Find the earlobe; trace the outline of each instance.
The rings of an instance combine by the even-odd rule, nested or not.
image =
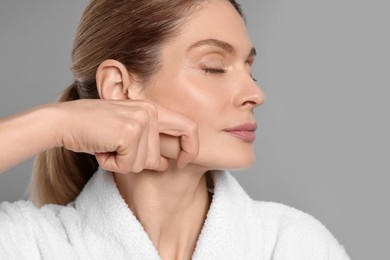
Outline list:
[[[133,82],[124,65],[120,62],[115,60],[110,59],[102,62],[99,66],[96,73],[96,83],[98,92],[101,99],[109,99],[113,100],[124,99],[128,99],[128,90]]]

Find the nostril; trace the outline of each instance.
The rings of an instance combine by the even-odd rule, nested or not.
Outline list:
[[[254,107],[259,106],[264,103],[265,99],[265,97],[263,93],[261,91],[261,93],[249,96],[248,96],[242,100],[241,105],[244,106],[249,106]]]
[[[253,106],[257,105],[257,102],[249,100],[248,101],[244,101],[242,105],[244,106],[247,105]]]
[[[260,105],[259,104],[259,103],[254,100],[247,100],[243,101],[241,105],[241,109],[248,110],[252,109]]]

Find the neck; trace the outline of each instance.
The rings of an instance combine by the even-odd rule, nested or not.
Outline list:
[[[173,160],[169,168],[164,172],[149,171],[147,170],[137,173],[121,174],[115,173],[114,177],[120,193],[136,217],[141,223],[158,251],[163,259],[190,259],[195,248],[197,240],[204,223],[209,208],[211,203],[211,197],[208,192],[207,185],[207,170],[201,167],[194,165],[189,165],[183,169],[177,169]]]

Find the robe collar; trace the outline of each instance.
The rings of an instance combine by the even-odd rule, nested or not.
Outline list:
[[[247,194],[235,178],[228,171],[210,171],[209,173],[214,183],[214,189],[208,190],[213,193],[212,201],[194,251],[192,259],[249,259],[244,256],[254,255],[248,249],[259,247],[256,243],[255,233],[253,227],[255,225],[253,201]],[[120,255],[137,259],[161,259],[151,240],[141,224],[127,205],[118,190],[112,173],[99,169],[91,178],[75,201],[75,206],[87,226],[106,238],[105,247],[111,243],[116,250],[121,250]]]

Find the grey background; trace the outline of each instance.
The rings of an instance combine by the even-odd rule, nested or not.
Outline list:
[[[376,0],[365,1],[359,0],[266,0],[256,1],[242,0],[242,4],[247,15],[249,32],[259,53],[254,69],[254,73],[266,95],[267,100],[256,112],[259,125],[256,143],[257,161],[252,169],[234,173],[248,193],[255,199],[280,202],[297,208],[309,213],[325,224],[328,228],[345,247],[353,259],[385,259],[389,238],[389,193],[390,125],[389,121],[390,67],[389,2]],[[26,1],[1,0],[0,8],[0,117],[4,117],[40,104],[54,101],[64,88],[72,82],[70,70],[70,55],[75,29],[80,15],[88,1]],[[0,201],[13,201],[27,198],[24,193],[31,175],[32,159],[0,175]]]

